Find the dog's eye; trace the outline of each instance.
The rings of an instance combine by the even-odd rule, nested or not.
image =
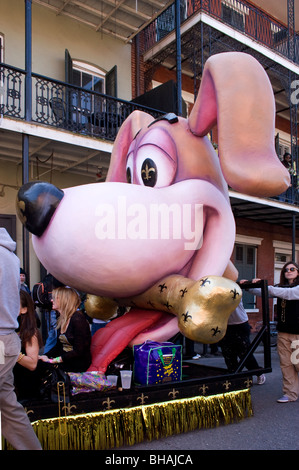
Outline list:
[[[131,184],[132,182],[131,168],[130,170],[129,166],[126,171],[126,175],[127,183]]]
[[[133,155],[134,154],[130,153],[127,159],[126,170],[126,175],[127,183],[131,184],[132,182],[133,184]]]
[[[142,164],[141,169],[141,177],[144,185],[147,186],[154,187],[156,184],[158,175],[157,170],[156,164],[155,163],[152,159],[148,158],[147,157]]]
[[[176,168],[175,162],[169,156],[169,155],[157,146],[145,144],[139,148],[136,155],[136,183],[151,187],[165,187],[172,183],[175,174]]]

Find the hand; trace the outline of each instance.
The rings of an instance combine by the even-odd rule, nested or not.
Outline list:
[[[41,355],[43,356],[38,356],[38,359],[42,360],[44,362],[50,362],[50,359],[45,355]]]
[[[243,279],[238,282],[241,284],[243,284],[249,282],[248,280],[244,279]]]
[[[259,278],[254,278],[256,279],[252,279],[252,283],[257,283],[261,281],[261,279]]]

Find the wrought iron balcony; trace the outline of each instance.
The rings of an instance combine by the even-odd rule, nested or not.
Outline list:
[[[54,127],[88,136],[94,136],[110,141],[114,141],[119,128],[128,115],[137,109],[150,113],[154,117],[160,116],[164,112],[105,95],[36,74],[32,74],[32,115],[31,122]],[[17,119],[25,120],[25,71],[5,64],[0,64],[0,115]]]
[[[216,19],[230,26],[254,40],[282,55],[295,63],[299,63],[299,38],[298,34],[292,35],[286,26],[270,17],[264,12],[243,0],[236,0],[232,3],[224,0],[181,0],[180,14],[182,23],[193,15],[200,12],[206,13]],[[144,35],[144,48],[143,53],[147,52],[153,46],[175,29],[175,6],[173,3],[139,34]]]

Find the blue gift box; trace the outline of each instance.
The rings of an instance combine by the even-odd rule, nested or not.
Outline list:
[[[167,342],[162,342],[162,343],[150,341],[147,341],[140,345],[134,345],[133,349],[134,357],[134,383],[142,385],[155,384],[182,380],[182,346]]]

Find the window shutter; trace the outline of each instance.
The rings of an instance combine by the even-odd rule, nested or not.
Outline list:
[[[108,72],[107,73],[105,78],[106,86],[106,94],[113,97],[117,97],[117,67],[116,65]]]
[[[275,137],[275,147],[277,155],[280,156],[279,139],[279,133],[277,133]]]
[[[68,50],[66,48],[65,51],[65,82],[71,84],[73,83],[73,72],[72,63],[72,59]]]

